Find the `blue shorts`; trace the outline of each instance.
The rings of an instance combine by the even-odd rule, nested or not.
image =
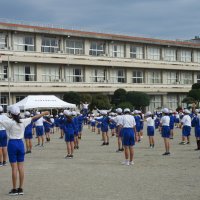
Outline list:
[[[95,127],[96,123],[97,122],[91,122],[91,126],[94,127]]]
[[[7,137],[6,130],[1,130],[0,133],[0,147],[7,147]]]
[[[154,136],[154,127],[152,126],[147,126],[147,136]]]
[[[74,134],[65,134],[65,141],[68,142],[73,142],[74,140]]]
[[[50,128],[49,127],[45,127],[45,133],[49,133],[50,132]]]
[[[170,136],[170,127],[168,126],[162,126],[162,137],[165,138],[169,138]]]
[[[108,126],[103,126],[105,127],[101,127],[101,131],[104,132],[108,132]]]
[[[78,132],[82,132],[83,127],[81,126],[83,125],[79,125],[78,130]]]
[[[200,137],[200,127],[195,127],[195,137]]]
[[[22,140],[23,139],[10,139],[8,143],[8,150],[9,162],[11,163],[20,162],[24,162],[25,153],[24,144]]]
[[[185,136],[186,137],[190,136],[191,128],[190,126],[183,126],[182,132],[182,136]]]
[[[24,138],[27,139],[32,139],[33,138],[32,133],[33,132],[25,132],[24,134]]]
[[[133,128],[123,128],[123,145],[126,146],[134,146],[135,144],[135,138]]]
[[[174,128],[174,124],[172,125],[170,125],[170,130],[173,130]]]
[[[78,131],[74,131],[74,136],[77,137],[78,135]]]
[[[139,132],[140,132],[141,128],[140,126],[136,126],[136,131]]]
[[[36,126],[36,132],[37,136],[43,136],[44,132],[44,127],[42,126]]]

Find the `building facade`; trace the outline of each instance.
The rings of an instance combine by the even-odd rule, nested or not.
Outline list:
[[[147,93],[151,96],[150,110],[158,109],[164,106],[175,110],[179,104],[183,106],[181,102],[191,88],[192,83],[200,82],[200,44],[188,41],[174,41],[135,37],[120,35],[107,34],[55,28],[0,22],[0,94],[1,104],[5,107],[18,101],[31,94],[54,94],[61,98],[66,91],[73,91],[83,93],[95,93],[100,92],[108,94],[112,94],[117,88],[123,88],[127,91],[142,91]]]

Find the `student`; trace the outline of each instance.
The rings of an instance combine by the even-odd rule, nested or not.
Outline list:
[[[170,145],[169,141],[170,135],[170,117],[167,115],[169,115],[169,111],[168,108],[164,108],[162,111],[164,116],[161,119],[160,124],[160,128],[162,136],[164,140],[165,148],[165,153],[163,153],[164,157],[166,155],[170,155]]]
[[[74,146],[74,139],[75,125],[73,120],[72,119],[72,113],[68,110],[64,110],[64,112],[63,112],[65,116],[64,124],[63,129],[65,136],[65,140],[67,148],[67,156],[64,158],[69,158],[69,159],[73,158]]]
[[[32,138],[33,138],[32,134],[33,136],[32,131],[33,127],[33,123],[31,120],[31,123],[26,126],[24,134],[24,137],[26,145],[26,154],[31,153],[32,149]],[[29,118],[30,116],[30,112],[26,111],[25,114],[25,118]]]
[[[189,114],[190,114],[190,111],[187,109],[184,110],[184,115],[181,121],[182,129],[182,142],[179,143],[183,145],[187,144],[190,144],[190,140],[191,128],[191,118]],[[186,141],[187,139],[187,143]]]
[[[199,151],[200,149],[200,109],[196,109],[195,112],[196,116],[193,118],[192,123],[192,124],[195,128],[195,136],[196,138],[197,148],[194,150]]]
[[[102,116],[104,116],[100,119],[101,121],[101,128],[103,140],[102,146],[105,145],[109,145],[109,138],[108,131],[109,121],[109,117],[107,115],[107,111],[103,110],[104,111],[101,111]]]
[[[155,124],[155,120],[153,115],[150,111],[146,113],[146,118],[147,116],[146,120],[147,124],[147,135],[149,138],[149,140],[150,148],[154,148],[155,143],[154,140]]]
[[[173,139],[174,135],[174,128],[175,120],[175,116],[173,115],[173,111],[171,110],[169,111],[170,123],[170,139]]]
[[[46,142],[50,142],[50,133],[52,125],[50,118],[50,116],[45,116],[45,119],[43,120],[43,124],[46,137]]]
[[[79,138],[78,140],[79,126],[78,119],[76,111],[72,111],[71,113],[73,122],[75,127],[74,132],[74,149],[79,149]]]
[[[9,193],[9,195],[23,195],[24,193],[22,187],[23,189],[24,177],[24,157],[25,153],[23,140],[22,140],[24,136],[25,127],[29,124],[34,120],[39,118],[50,113],[47,111],[42,113],[31,118],[21,119],[20,118],[20,111],[19,107],[13,106],[12,106],[10,110],[12,119],[6,120],[0,120],[0,124],[7,130],[7,134],[9,139],[8,144],[8,155],[12,170],[12,180],[13,188]],[[19,187],[17,190],[17,171],[19,174]]]
[[[122,120],[122,124],[121,124],[123,131],[123,143],[125,150],[125,161],[121,163],[123,164],[129,166],[127,165],[132,165],[134,164],[133,160],[134,152],[133,146],[135,145],[135,139],[136,127],[135,129],[136,123],[134,118],[131,114],[130,116],[130,110],[131,109],[128,108],[124,109],[124,115]]]
[[[140,111],[136,110],[134,112],[135,115],[134,116],[136,124],[136,133],[135,138],[136,136],[136,142],[140,142],[141,140],[140,132],[141,128],[141,126],[140,122],[141,118],[139,114],[139,112]]]
[[[3,166],[5,166],[7,162],[7,136],[5,128],[0,124],[0,167]],[[0,106],[0,120],[9,120],[9,118],[7,116],[3,115],[3,108],[4,107]]]

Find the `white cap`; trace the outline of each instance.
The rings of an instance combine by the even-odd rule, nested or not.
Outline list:
[[[30,116],[30,112],[28,111],[27,110],[24,114],[26,115],[24,116]]]
[[[72,114],[69,110],[64,110],[63,114],[64,112],[64,115],[69,116],[73,115]]]
[[[197,114],[200,110],[200,109],[195,109],[195,111]]]
[[[57,117],[58,117],[58,115],[54,116]]]
[[[19,115],[20,114],[20,110],[19,107],[15,106],[11,106],[10,110],[11,114],[15,115]]]
[[[184,113],[189,114],[190,114],[190,112],[187,108],[186,110],[185,108]]]
[[[169,109],[168,108],[164,108],[163,110],[162,108],[162,112],[168,114],[169,113]]]
[[[129,108],[125,108],[124,110],[124,114],[126,112],[130,112],[130,109]]]
[[[107,115],[107,111],[104,110],[102,111],[101,112],[102,115]]]
[[[134,112],[133,110],[134,114],[138,114],[138,110],[134,110]]]
[[[139,110],[136,112],[139,114],[142,112]]]
[[[53,116],[54,115],[50,115],[51,119]]]
[[[4,107],[0,106],[0,112],[3,112],[3,108]]]
[[[41,113],[38,111],[35,113],[38,115]]]
[[[122,109],[121,108],[117,108],[116,111],[118,113],[122,113]]]
[[[63,115],[62,111],[60,114],[59,112],[59,115]]]
[[[169,110],[169,113],[172,114],[174,112],[171,110]]]
[[[152,114],[149,110],[146,114],[146,116],[152,115]]]
[[[74,117],[75,116],[77,115],[76,111],[72,111],[71,113]]]

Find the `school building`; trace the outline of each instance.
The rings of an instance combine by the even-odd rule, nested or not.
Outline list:
[[[151,96],[150,110],[158,109],[164,106],[173,109],[182,104],[181,102],[191,88],[192,83],[200,82],[200,44],[198,40],[184,41],[174,41],[149,38],[136,37],[124,35],[97,33],[44,26],[6,22],[0,22],[0,94],[1,104],[5,107],[18,101],[31,94],[53,94],[61,98],[66,91],[73,91],[83,93],[99,93],[112,94],[117,88],[123,88],[127,91],[142,91],[147,93]]]

